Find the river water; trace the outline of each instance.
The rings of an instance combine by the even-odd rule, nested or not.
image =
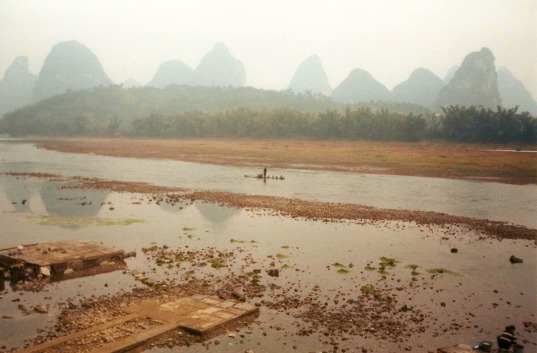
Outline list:
[[[393,294],[399,304],[417,308],[426,315],[426,331],[398,341],[375,338],[371,335],[346,336],[338,343],[340,351],[399,352],[411,347],[412,352],[433,352],[438,347],[459,343],[474,344],[482,340],[492,340],[508,324],[516,324],[529,352],[537,348],[537,332],[523,330],[524,323],[537,323],[537,254],[535,241],[482,239],[480,234],[460,227],[423,227],[400,222],[382,222],[377,224],[313,222],[230,208],[199,202],[185,202],[175,205],[149,203],[146,195],[63,188],[70,183],[0,175],[0,248],[43,241],[76,240],[92,241],[137,252],[139,256],[126,260],[130,269],[148,273],[156,279],[180,278],[186,271],[193,270],[200,276],[218,277],[226,273],[266,269],[273,260],[282,268],[280,277],[272,278],[262,274],[261,284],[273,284],[305,296],[316,285],[327,300],[357,298],[363,285],[398,287]],[[133,159],[59,153],[38,149],[29,141],[1,140],[0,145],[0,172],[46,173],[141,182],[199,190],[217,190],[250,194],[273,195],[323,201],[355,203],[380,207],[432,211],[512,222],[536,228],[537,187],[441,179],[289,170],[269,170],[269,174],[284,175],[286,179],[261,181],[242,177],[257,172],[249,168],[225,167],[152,159]],[[6,284],[6,289],[0,292],[0,351],[21,347],[39,331],[53,328],[62,303],[106,294],[110,295],[143,286],[131,276],[117,272],[53,283],[37,293],[19,291]],[[321,332],[306,337],[296,334],[297,326],[305,324],[288,312],[275,311],[261,305],[259,316],[254,324],[238,333],[241,339],[226,336],[210,339],[203,349],[212,353],[252,349],[256,352],[311,351],[332,351],[334,347]],[[173,270],[157,266],[142,254],[141,249],[154,244],[175,249],[234,251],[245,257],[222,269],[181,267]],[[364,270],[367,264],[376,265],[381,257],[394,258],[401,262],[386,275]],[[194,345],[190,347],[147,349],[151,353],[198,352],[202,347]],[[51,306],[48,314],[24,314],[19,308],[45,303]],[[447,268],[459,275],[429,275],[425,269]],[[333,263],[352,264],[347,275],[337,274]],[[419,275],[411,276],[405,265],[417,264]],[[513,254],[524,259],[523,264],[511,264],[508,257]],[[265,295],[267,301],[280,293],[276,290]],[[122,225],[121,220],[140,221]]]
[[[433,211],[456,215],[511,222],[537,229],[537,185],[513,185],[489,182],[417,177],[284,169],[270,169],[268,175],[285,175],[285,181],[269,179],[265,184],[260,180],[242,177],[260,172],[247,167],[229,167],[156,159],[119,158],[79,154],[69,154],[37,149],[33,143],[21,141],[0,140],[0,172],[38,172],[54,173],[66,176],[79,176],[148,183],[198,190],[212,190],[261,195],[270,195],[311,200],[360,204],[384,208]]]

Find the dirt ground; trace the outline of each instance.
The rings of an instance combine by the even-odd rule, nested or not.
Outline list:
[[[367,173],[484,180],[515,184],[537,183],[537,155],[535,146],[509,146],[499,145],[457,144],[437,142],[407,143],[362,141],[358,142],[291,140],[241,140],[202,139],[166,140],[136,139],[101,139],[80,138],[48,140],[40,142],[38,147],[65,152],[94,154],[121,157],[150,158],[168,159],[213,164],[281,168],[289,168]]]

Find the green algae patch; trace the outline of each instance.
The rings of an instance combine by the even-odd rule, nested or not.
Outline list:
[[[119,225],[126,226],[138,223],[145,223],[145,220],[135,219],[117,219],[109,218],[87,217],[63,217],[52,215],[47,216],[41,216],[37,224],[48,226],[75,227],[98,226],[114,226]]]
[[[235,243],[241,244],[248,243],[257,243],[257,241],[253,240],[249,241],[233,239],[234,238],[230,239],[230,243],[234,244]]]
[[[283,255],[285,254],[278,253],[277,255],[276,253],[276,258],[281,259],[285,259],[290,257],[287,255]]]
[[[331,264],[331,266],[341,268],[347,268],[347,266],[338,262]]]
[[[456,276],[462,276],[462,275],[456,272],[442,268],[432,268],[425,270],[429,273],[436,274],[446,274]]]
[[[379,266],[384,267],[395,267],[397,263],[399,263],[401,262],[397,260],[392,258],[382,257],[381,256]]]
[[[377,270],[377,268],[372,266],[371,267],[371,263],[367,263],[365,267],[363,268],[367,271],[373,271]]]
[[[194,231],[195,229],[196,228],[185,227],[184,226],[183,231],[188,232]]]
[[[211,267],[214,268],[220,268],[225,266],[225,265],[222,259],[218,258],[213,258],[208,261],[211,263]]]
[[[148,248],[144,247],[141,249],[144,254],[146,254],[148,252],[153,252],[157,251],[158,247],[157,245],[154,245]]]
[[[344,268],[340,268],[337,272],[339,274],[349,274],[350,272],[350,271]]]
[[[278,285],[274,283],[271,283],[270,285],[270,289],[274,290],[281,289],[281,286]]]
[[[405,266],[406,269],[412,269],[411,275],[414,276],[421,274],[415,270],[420,266],[414,264],[410,264]]]
[[[251,279],[251,283],[256,285],[260,283],[261,281],[262,276],[257,273],[250,273]]]
[[[361,285],[360,291],[365,294],[375,294],[377,292],[375,288],[371,285],[363,285],[362,287]]]

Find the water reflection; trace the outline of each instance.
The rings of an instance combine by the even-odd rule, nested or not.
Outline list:
[[[194,204],[196,208],[203,217],[213,223],[219,224],[224,223],[229,220],[233,217],[241,213],[241,209],[225,208],[215,204],[203,203],[198,202]]]
[[[87,196],[79,190],[66,188],[58,189],[57,185],[50,185],[51,183],[44,182],[39,190],[40,194],[48,215],[52,215],[70,217],[78,216],[79,217],[95,217],[102,207],[109,194],[109,191],[98,190],[92,191],[91,196]],[[73,207],[76,205],[81,207]]]
[[[61,153],[37,149],[30,143],[15,143],[0,139],[0,172],[41,172],[54,173],[66,176],[79,176],[148,183],[197,190],[223,191],[257,195],[269,195],[320,201],[354,203],[384,208],[432,211],[458,215],[510,222],[537,228],[537,185],[511,185],[487,182],[418,177],[329,172],[270,168],[271,173],[286,176],[286,180],[269,180],[265,183],[242,175],[256,173],[252,168],[206,165],[176,161],[152,159],[119,158],[90,155]]]
[[[11,204],[5,207],[14,211],[25,212],[29,212],[46,216],[50,215],[64,217],[96,217],[103,206],[110,192],[102,190],[95,190],[90,193],[86,193],[77,189],[71,188],[72,184],[65,184],[62,188],[58,188],[58,184],[53,182],[34,179],[25,179],[9,176],[0,176],[0,190],[5,196],[6,203]]]

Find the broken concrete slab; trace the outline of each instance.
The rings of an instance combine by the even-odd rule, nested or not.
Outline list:
[[[124,309],[125,316],[104,324],[95,326],[85,330],[15,352],[18,353],[37,353],[47,351],[62,352],[76,350],[78,344],[88,344],[84,337],[89,337],[102,331],[125,324],[131,321],[138,320],[152,321],[152,325],[145,330],[136,333],[123,335],[118,340],[101,344],[96,342],[91,350],[84,350],[90,353],[115,353],[124,352],[141,345],[166,333],[179,328],[200,335],[204,335],[246,316],[258,313],[259,309],[255,306],[247,303],[220,299],[215,297],[196,295],[196,296],[180,298],[170,302],[162,303],[155,301],[144,301],[133,304]]]
[[[48,242],[14,247],[0,250],[0,266],[10,272],[12,279],[29,274],[35,277],[40,276],[47,276],[55,277],[60,279],[64,277],[78,277],[75,273],[91,269],[97,269],[101,267],[104,273],[110,271],[115,265],[122,264],[125,257],[125,251],[120,249],[107,247],[95,243],[76,241],[60,241],[58,242]],[[99,271],[91,271],[94,272],[99,273]]]

